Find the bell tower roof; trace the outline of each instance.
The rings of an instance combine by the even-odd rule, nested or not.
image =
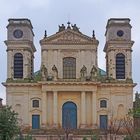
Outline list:
[[[132,27],[130,24],[130,19],[128,18],[110,18],[107,23],[106,28],[105,36],[106,36],[108,29],[112,26],[127,26]]]
[[[15,25],[13,26],[17,25],[15,26],[20,25],[28,25],[32,30],[33,28],[32,24],[30,20],[26,18],[15,18],[17,19],[13,18],[10,18],[8,21],[9,23],[7,27],[10,25]]]

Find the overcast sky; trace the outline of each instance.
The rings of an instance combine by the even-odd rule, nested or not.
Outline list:
[[[68,20],[73,24],[77,24],[81,32],[89,36],[93,35],[92,34],[92,30],[95,30],[96,37],[99,41],[98,58],[98,63],[99,67],[105,70],[105,55],[103,51],[104,46],[105,42],[105,29],[108,18],[130,18],[132,27],[132,38],[135,42],[133,49],[133,79],[138,85],[134,88],[134,92],[139,91],[140,93],[140,75],[139,77],[140,69],[140,27],[140,0],[81,0],[25,0],[0,0],[0,59],[0,82],[4,82],[6,80],[7,70],[7,62],[6,47],[4,41],[7,37],[7,32],[6,27],[8,23],[8,18],[29,18],[31,21],[34,28],[35,37],[34,40],[35,46],[37,50],[35,54],[35,71],[40,68],[40,49],[39,40],[43,39],[44,34],[44,30],[47,30],[48,35],[55,34],[58,30],[58,25],[62,24],[66,24]],[[5,104],[5,88],[0,84],[0,98],[3,98]]]

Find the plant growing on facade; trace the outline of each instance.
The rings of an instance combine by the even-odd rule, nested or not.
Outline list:
[[[28,135],[30,134],[27,135],[22,137],[18,136],[18,137],[14,139],[16,140],[34,140],[36,139],[31,136],[33,135]]]
[[[87,137],[83,137],[83,140],[88,140]]]
[[[114,119],[112,118],[110,122],[109,129],[108,127],[108,132],[110,136],[110,140],[116,140],[118,134],[122,133],[121,130],[124,124],[124,119]]]

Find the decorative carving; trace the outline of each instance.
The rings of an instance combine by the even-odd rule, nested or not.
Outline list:
[[[41,39],[41,44],[47,44],[45,43],[50,44],[54,44],[52,43],[59,44],[80,44],[82,45],[86,43],[87,44],[99,44],[97,43],[99,42],[94,39],[90,37],[84,35],[77,31],[77,32],[72,30],[71,28],[70,30],[66,30],[62,32],[58,32],[58,33],[50,37],[47,37],[42,40]],[[61,28],[61,27],[60,25],[60,31],[65,30]]]
[[[52,70],[53,71],[53,75],[54,81],[57,81],[58,77],[58,71],[55,65],[53,65]]]
[[[44,38],[48,37],[47,36],[47,31],[45,30]]]
[[[73,30],[79,32],[81,31],[79,31],[80,27],[79,29],[75,23],[74,25],[72,25]]]
[[[48,72],[46,67],[44,66],[46,65],[42,65],[41,70],[41,79],[42,81],[46,81],[48,76]]]
[[[98,71],[96,67],[93,65],[93,66],[90,73],[91,75],[91,79],[92,81],[96,80]]]
[[[68,20],[67,25],[68,23],[67,29],[71,29],[70,24],[71,24]]]
[[[81,70],[80,69],[81,79],[82,81],[86,80],[87,74],[87,69],[84,64]]]
[[[96,39],[95,38],[95,31],[93,30],[92,38]]]
[[[65,27],[63,23],[61,26],[59,24],[59,32],[66,30],[65,29]]]

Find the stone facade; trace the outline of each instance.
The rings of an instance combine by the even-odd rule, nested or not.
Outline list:
[[[131,27],[129,19],[109,19],[106,28],[106,42],[104,50],[106,54],[106,72],[98,68],[98,58],[97,54],[98,48],[98,41],[95,36],[91,37],[87,36],[80,32],[76,25],[71,26],[69,22],[67,28],[63,25],[59,27],[59,31],[52,36],[48,36],[45,34],[44,38],[40,41],[41,49],[41,66],[39,71],[33,74],[33,70],[34,52],[36,51],[33,40],[34,34],[32,29],[32,25],[29,19],[9,19],[9,23],[7,27],[8,33],[8,37],[5,43],[7,46],[7,81],[2,84],[6,87],[7,99],[7,105],[11,105],[18,114],[22,121],[23,125],[34,129],[41,128],[60,128],[64,127],[77,128],[105,128],[109,125],[111,118],[123,118],[127,113],[129,109],[133,107],[133,88],[135,84],[132,79],[132,59],[131,57],[133,41],[131,39]],[[67,115],[66,111],[70,111]]]

